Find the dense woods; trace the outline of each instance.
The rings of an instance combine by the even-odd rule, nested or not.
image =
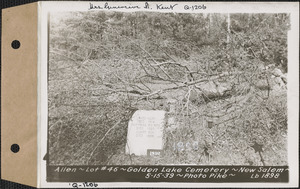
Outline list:
[[[286,92],[287,56],[287,36],[290,20],[288,14],[192,14],[141,12],[126,13],[120,12],[91,11],[61,13],[50,16],[49,45],[48,107],[49,115],[49,164],[60,165],[116,164],[187,164],[218,165],[287,165],[287,96]],[[161,110],[169,111],[170,103],[176,109],[167,116],[174,117],[174,122],[166,124],[165,137],[164,156],[160,158],[137,157],[125,154],[125,149],[128,121],[136,109]]]

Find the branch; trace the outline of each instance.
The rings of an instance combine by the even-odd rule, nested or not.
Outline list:
[[[89,158],[87,162],[88,165],[89,163],[89,162],[91,159],[94,153],[99,146],[111,130],[115,128],[122,120],[121,118],[120,120],[111,127],[105,134],[102,138],[97,144],[93,151],[91,153]]]

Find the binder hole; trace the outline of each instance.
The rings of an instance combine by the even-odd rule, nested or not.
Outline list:
[[[12,41],[11,45],[13,49],[18,49],[20,46],[21,45],[19,41],[17,40],[13,40],[15,41]]]
[[[19,152],[20,148],[18,144],[14,144],[12,145],[11,146],[11,151],[15,153]]]

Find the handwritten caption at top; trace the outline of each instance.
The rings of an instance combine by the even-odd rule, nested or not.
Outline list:
[[[200,5],[196,4],[194,5],[176,4],[164,4],[160,3],[154,4],[149,4],[147,1],[143,6],[139,5],[112,5],[107,2],[103,3],[105,4],[101,4],[89,3],[89,7],[88,10],[98,10],[96,9],[105,10],[134,10],[138,9],[151,10],[173,10],[176,8],[182,8],[182,9],[191,11],[204,10],[207,8],[204,4]]]

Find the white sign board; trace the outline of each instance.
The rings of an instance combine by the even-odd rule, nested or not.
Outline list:
[[[128,127],[127,141],[126,148],[126,154],[147,155],[147,150],[150,149],[163,150],[163,131],[165,123],[165,116],[166,112],[158,110],[138,110],[133,114],[132,118],[129,122]]]

